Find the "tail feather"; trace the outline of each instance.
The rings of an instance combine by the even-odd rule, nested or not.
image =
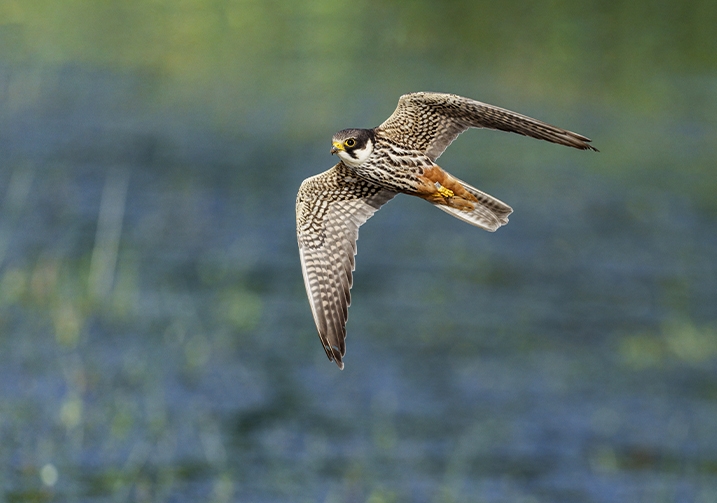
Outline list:
[[[456,179],[466,191],[470,193],[477,201],[471,201],[461,197],[452,198],[442,204],[438,204],[434,203],[436,207],[463,221],[491,232],[496,231],[499,227],[508,223],[508,217],[513,211],[511,207],[496,198],[485,193],[460,180]]]

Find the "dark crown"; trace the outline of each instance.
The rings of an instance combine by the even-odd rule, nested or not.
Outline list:
[[[338,132],[333,136],[333,140],[342,142],[347,139],[351,138],[355,139],[356,143],[354,146],[350,147],[350,150],[361,149],[365,147],[369,140],[374,140],[374,132],[370,129],[345,129]]]

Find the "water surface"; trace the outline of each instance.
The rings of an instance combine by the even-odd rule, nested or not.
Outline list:
[[[599,6],[580,1],[546,8],[521,3],[513,16],[482,2],[417,3],[410,9],[398,3],[299,2],[267,4],[137,3],[88,8],[62,1],[51,18],[35,2],[9,8],[0,31],[0,161],[0,489],[6,501],[513,502],[710,502],[717,499],[717,219],[715,172],[717,79],[711,4],[696,2],[654,9],[648,2]],[[375,126],[391,113],[400,93],[418,90],[452,91],[505,106],[590,136],[601,153],[583,152],[503,133],[470,130],[440,158],[445,169],[514,206],[510,224],[492,235],[467,225],[416,199],[398,196],[361,229],[343,373],[327,360],[317,338],[302,283],[294,229],[294,199],[301,180],[332,166],[329,139],[338,128]]]

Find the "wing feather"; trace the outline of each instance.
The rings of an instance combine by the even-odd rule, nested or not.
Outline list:
[[[418,150],[425,153],[434,162],[455,139],[460,134],[471,127],[492,129],[511,132],[575,148],[598,150],[590,144],[589,138],[512,111],[452,94],[420,92],[401,96],[396,109],[390,117],[376,129],[406,148]]]
[[[342,359],[345,354],[346,323],[351,299],[352,273],[355,267],[356,242],[358,238],[358,229],[384,204],[396,194],[359,178],[340,162],[328,171],[307,179],[301,185],[297,198],[297,235],[305,287],[318,333],[329,360],[335,361],[341,369],[344,365]]]

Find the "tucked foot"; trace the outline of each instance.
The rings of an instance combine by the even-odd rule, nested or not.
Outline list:
[[[434,182],[437,189],[437,192],[442,196],[447,199],[451,198],[455,195],[453,191],[443,186],[438,182]]]

